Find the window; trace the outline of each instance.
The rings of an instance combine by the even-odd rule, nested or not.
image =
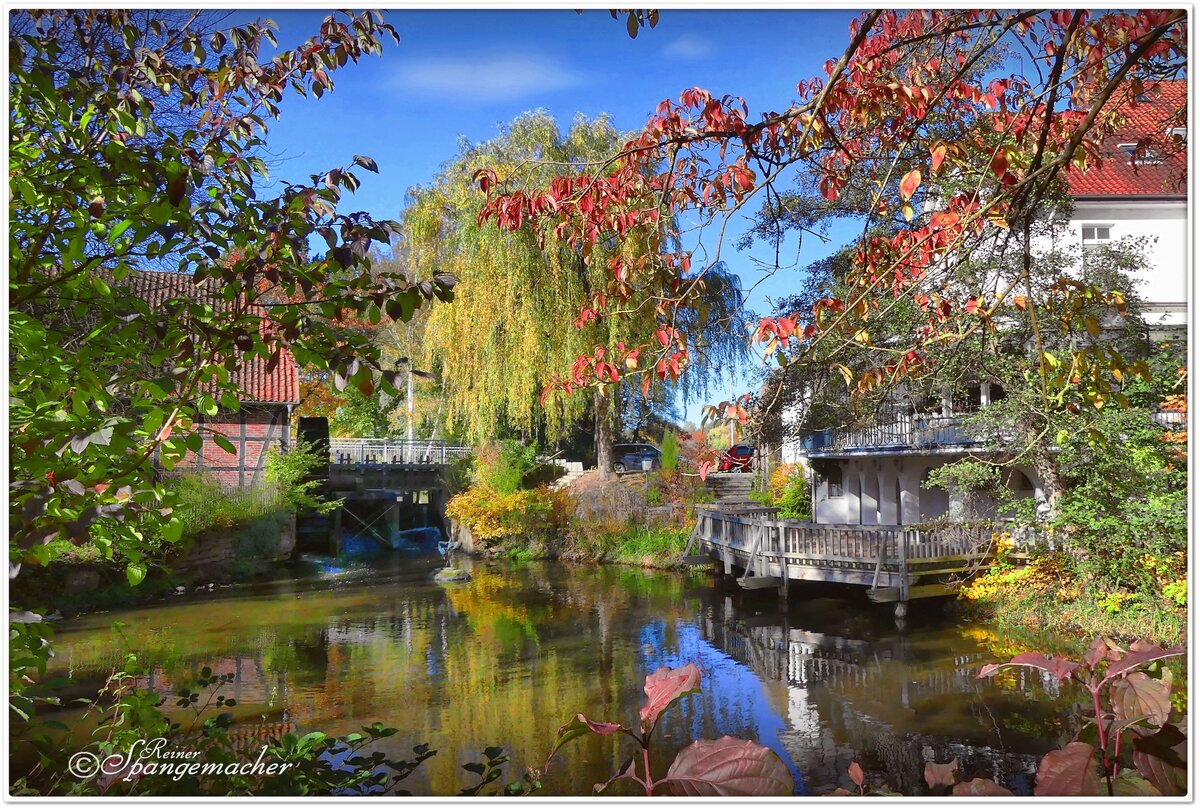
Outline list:
[[[1144,144],[1139,148],[1139,143],[1122,143],[1118,145],[1118,149],[1126,154],[1133,165],[1156,165],[1161,164],[1163,160],[1161,152],[1153,146]]]
[[[1180,144],[1186,144],[1187,140],[1187,127],[1172,127],[1167,130],[1167,134],[1170,139]]]
[[[964,390],[954,393],[952,406],[955,413],[971,413],[976,412],[980,409],[982,401],[981,392],[981,387],[978,385],[971,385]]]
[[[1082,247],[1086,264],[1088,255],[1105,247],[1111,242],[1111,225],[1083,225],[1081,229],[1082,235]]]
[[[828,498],[843,497],[843,476],[841,468],[834,466],[826,473],[827,495]]]

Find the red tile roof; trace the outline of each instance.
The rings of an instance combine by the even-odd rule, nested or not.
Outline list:
[[[1187,108],[1187,82],[1182,80],[1147,83],[1144,95],[1135,98],[1123,97],[1120,102],[1124,122],[1101,144],[1101,161],[1082,172],[1071,166],[1065,174],[1072,197],[1144,197],[1148,196],[1186,198],[1187,150],[1172,145],[1167,129],[1177,126],[1186,126],[1186,115],[1178,116],[1179,111]],[[1154,137],[1164,158],[1160,164],[1134,164],[1129,155],[1118,147],[1123,144],[1135,144],[1147,137]]]
[[[243,390],[243,402],[296,404],[300,401],[298,371],[294,358],[285,347],[281,352],[280,360],[271,372],[267,372],[267,360],[260,358],[249,358],[238,372],[232,375],[232,380]],[[145,301],[154,309],[161,308],[167,300],[189,297],[210,305],[215,309],[222,309],[230,305],[219,293],[216,287],[208,282],[195,284],[191,275],[171,272],[136,271],[129,274],[120,284]],[[265,315],[265,310],[257,313]]]

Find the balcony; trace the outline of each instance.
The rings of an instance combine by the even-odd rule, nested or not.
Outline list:
[[[984,438],[968,431],[957,416],[925,415],[902,416],[890,423],[880,424],[856,430],[823,430],[814,433],[802,440],[802,448],[812,455],[851,453],[926,451],[940,449],[961,450],[983,446]]]

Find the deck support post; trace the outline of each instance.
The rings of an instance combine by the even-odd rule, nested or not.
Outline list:
[[[879,546],[874,573],[870,589],[873,591],[877,589],[882,567],[886,558],[886,546],[888,538],[884,532],[880,531],[877,535],[879,539]]]
[[[340,557],[340,552],[342,520],[342,507],[340,506],[334,510],[332,525],[332,532],[330,536],[330,546],[333,557]]]

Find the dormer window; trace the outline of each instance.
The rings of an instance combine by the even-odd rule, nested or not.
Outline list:
[[[1162,156],[1160,152],[1152,146],[1146,145],[1139,149],[1138,143],[1123,143],[1118,145],[1118,149],[1128,156],[1131,164],[1136,165],[1157,165],[1163,162]]]
[[[1167,130],[1167,137],[1177,143],[1186,145],[1187,141],[1187,127],[1172,127]]]

